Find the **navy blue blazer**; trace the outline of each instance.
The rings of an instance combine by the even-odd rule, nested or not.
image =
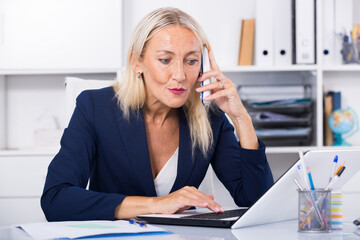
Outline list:
[[[149,157],[145,126],[142,111],[132,116],[130,122],[123,118],[122,112],[118,107],[113,88],[110,87],[98,90],[88,90],[83,92],[78,96],[75,110],[68,126],[64,131],[61,141],[61,149],[49,165],[48,172],[41,201],[41,205],[46,217],[50,221],[81,220],[93,220],[97,219],[110,220],[114,219],[115,208],[119,205],[126,196],[156,196]],[[266,157],[264,144],[259,140],[259,150],[248,150],[241,148],[234,135],[234,129],[225,116],[221,111],[210,112],[210,119],[214,137],[214,143],[206,158],[199,149],[195,149],[193,155],[188,123],[183,108],[178,108],[179,122],[179,148],[177,176],[171,192],[175,191],[185,186],[199,186],[203,179],[210,163],[211,163],[217,176],[229,191],[238,206],[248,206],[254,203],[273,183],[272,175]],[[85,188],[90,178],[89,191]]]

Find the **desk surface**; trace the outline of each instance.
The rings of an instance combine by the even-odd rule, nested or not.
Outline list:
[[[157,225],[175,234],[145,236],[139,237],[138,235],[133,237],[120,237],[94,238],[104,240],[121,239],[172,239],[211,240],[216,240],[227,239],[234,240],[238,239],[245,240],[249,239],[254,240],[263,240],[265,239],[270,240],[274,239],[279,240],[311,240],[315,239],[328,240],[360,240],[360,236],[353,234],[353,233],[357,228],[349,222],[344,223],[344,231],[335,231],[331,233],[317,233],[313,234],[307,233],[297,233],[297,221],[287,221],[283,222],[263,225],[258,226],[232,230],[228,229],[197,227],[172,226],[166,225]],[[2,227],[0,230],[0,240],[28,240],[32,239],[31,237],[21,230],[14,227]]]

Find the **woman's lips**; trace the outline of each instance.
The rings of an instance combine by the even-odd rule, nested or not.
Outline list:
[[[185,89],[181,88],[172,88],[168,90],[174,94],[179,95],[185,92]]]

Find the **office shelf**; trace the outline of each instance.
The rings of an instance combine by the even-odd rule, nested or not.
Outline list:
[[[328,72],[360,72],[360,65],[358,64],[347,64],[349,65],[344,65],[328,66],[324,66],[322,67],[323,71]]]
[[[27,150],[21,149],[23,150],[0,150],[0,157],[10,157],[19,156],[23,157],[32,156],[55,156],[58,152],[60,150],[50,149],[43,150],[37,149],[25,149]]]
[[[73,69],[0,69],[0,75],[39,75],[60,74],[79,74],[100,73],[98,74],[107,73],[116,73],[121,71],[120,69],[106,68],[102,68],[98,69],[94,68],[89,68],[83,69],[79,68],[75,68]]]
[[[284,72],[288,71],[292,72],[305,71],[314,71],[318,69],[318,65],[299,65],[279,66],[258,66],[252,65],[254,66],[226,66],[220,69],[224,72]]]

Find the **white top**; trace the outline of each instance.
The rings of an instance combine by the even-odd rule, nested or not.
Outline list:
[[[166,163],[160,171],[154,180],[155,189],[157,194],[157,196],[163,196],[169,194],[170,191],[175,181],[177,175],[178,157],[178,147],[175,152]]]

